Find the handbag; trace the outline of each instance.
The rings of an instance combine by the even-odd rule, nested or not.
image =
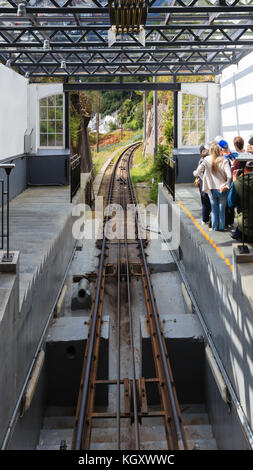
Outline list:
[[[196,177],[194,181],[194,183],[195,187],[199,187],[199,177]]]

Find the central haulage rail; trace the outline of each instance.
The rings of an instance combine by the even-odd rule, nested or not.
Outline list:
[[[96,280],[95,291],[92,306],[88,338],[86,346],[74,427],[72,450],[85,450],[90,449],[93,420],[104,418],[116,420],[117,449],[121,449],[121,419],[127,419],[132,423],[135,439],[135,450],[145,449],[145,442],[140,442],[139,426],[146,417],[162,417],[169,450],[187,450],[187,443],[165,341],[163,334],[151,278],[144,250],[147,241],[143,237],[143,231],[139,222],[139,217],[135,194],[130,175],[130,168],[132,156],[140,144],[136,142],[122,152],[115,163],[109,185],[107,204],[119,204],[124,208],[123,225],[124,236],[116,241],[109,240],[106,235],[106,224],[110,218],[108,214],[104,220],[104,229],[99,266]],[[117,286],[116,304],[117,314],[117,377],[113,380],[98,380],[97,375],[104,295],[107,279],[113,277]],[[136,378],[135,352],[131,298],[131,276],[140,276],[145,299],[147,324],[149,328],[156,376],[151,378]],[[122,317],[122,303],[121,292],[122,283],[124,283],[126,295],[128,320],[129,324],[129,343],[131,351],[131,377],[121,377],[120,336]],[[117,387],[116,412],[95,412],[95,391],[101,384]],[[151,384],[155,385],[158,389],[160,398],[160,407],[154,411],[149,409],[146,386]],[[127,204],[133,204],[132,222],[134,227],[135,238],[130,240],[127,236]],[[124,410],[122,410],[121,395],[121,385],[124,389]],[[114,255],[114,264],[109,262]]]

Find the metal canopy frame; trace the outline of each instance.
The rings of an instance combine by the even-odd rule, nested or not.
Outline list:
[[[149,0],[145,29],[145,46],[140,43],[137,33],[126,33],[118,38],[112,47],[108,47],[108,32],[111,27],[110,20],[110,11],[112,0],[107,3],[95,0],[0,0],[0,61],[26,76],[34,79],[38,77],[54,77],[68,80],[75,76],[78,81],[88,77],[118,78],[122,81],[123,77],[136,77],[143,80],[153,76],[172,76],[175,80],[177,75],[218,75],[227,65],[235,64],[253,49],[253,0],[167,0],[168,6],[161,6],[162,0]],[[134,0],[120,0],[123,9]]]

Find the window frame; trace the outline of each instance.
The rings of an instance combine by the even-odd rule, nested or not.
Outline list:
[[[38,125],[37,140],[37,148],[43,150],[60,150],[65,148],[65,97],[64,93],[58,92],[53,92],[55,93],[46,94],[48,95],[38,97],[38,108],[37,119]],[[62,122],[63,126],[62,141],[62,145],[60,146],[49,146],[41,145],[41,139],[40,124],[41,126],[40,111],[41,107],[40,104],[42,99],[49,98],[53,96],[57,96],[58,95],[62,96],[63,99],[62,104]],[[45,120],[47,122],[48,120],[49,119]],[[54,106],[55,110],[56,106]]]
[[[208,105],[208,100],[206,97],[202,96],[192,93],[180,92],[178,95],[178,111],[179,109],[178,116],[178,143],[179,143],[178,147],[182,149],[194,149],[198,148],[200,147],[198,146],[202,144],[190,145],[184,145],[182,141],[183,133],[183,117],[182,108],[183,94],[186,95],[191,95],[204,100],[205,102],[205,143],[208,139],[207,117]]]

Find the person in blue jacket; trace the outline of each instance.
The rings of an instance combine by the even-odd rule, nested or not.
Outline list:
[[[223,139],[221,139],[218,143],[221,149],[222,153],[223,156],[228,160],[230,167],[230,169],[233,165],[234,160],[238,157],[238,152],[231,152],[227,141]],[[233,207],[229,207],[227,203],[225,215],[226,222],[225,223],[226,227],[233,227],[234,223],[235,212]]]

